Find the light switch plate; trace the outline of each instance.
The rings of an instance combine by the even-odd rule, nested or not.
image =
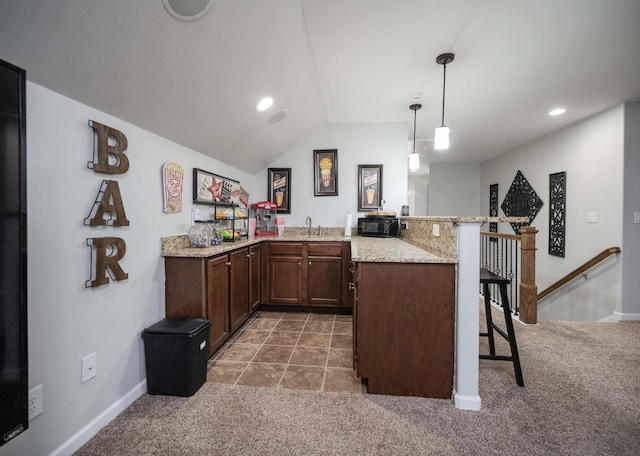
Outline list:
[[[432,232],[433,236],[438,237],[440,236],[440,225],[434,223],[433,225]]]
[[[640,212],[634,212],[634,223],[636,224],[640,224]]]
[[[588,223],[597,223],[598,221],[598,213],[594,211],[590,212],[588,212]]]

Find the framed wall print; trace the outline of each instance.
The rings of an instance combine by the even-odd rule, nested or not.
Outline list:
[[[276,203],[278,213],[291,214],[290,200],[291,178],[291,168],[268,168],[268,191],[269,201]]]
[[[338,176],[337,149],[332,149],[328,150],[314,150],[314,196],[338,196]]]
[[[381,206],[382,196],[382,174],[383,164],[375,164],[373,165],[358,165],[358,211],[375,211]]]

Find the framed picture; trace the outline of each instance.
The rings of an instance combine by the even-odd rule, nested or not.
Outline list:
[[[314,196],[338,196],[338,172],[337,149],[332,149],[328,150],[314,150]]]
[[[373,211],[378,210],[381,205],[382,197],[382,174],[383,164],[368,164],[366,165],[358,165],[358,211]]]
[[[249,193],[241,186],[239,181],[231,179],[218,175],[197,168],[193,168],[193,203],[198,204],[211,204],[218,203],[236,205],[244,207],[248,207]]]
[[[290,200],[291,178],[291,168],[268,168],[268,191],[269,201],[276,203],[278,213],[290,214],[291,212]]]

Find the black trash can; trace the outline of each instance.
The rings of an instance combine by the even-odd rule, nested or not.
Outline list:
[[[210,324],[210,320],[195,318],[166,318],[143,330],[142,334],[145,350],[145,360],[147,379],[147,393],[154,395],[167,395],[187,397],[195,394],[206,380],[206,376],[208,353],[208,340]]]

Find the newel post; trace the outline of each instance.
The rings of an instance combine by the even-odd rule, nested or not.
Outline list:
[[[520,228],[521,240],[521,281],[519,285],[519,297],[520,301],[519,310],[521,322],[529,324],[537,324],[537,289],[535,275],[536,267],[535,263],[536,241],[536,234],[538,231],[534,226]]]

